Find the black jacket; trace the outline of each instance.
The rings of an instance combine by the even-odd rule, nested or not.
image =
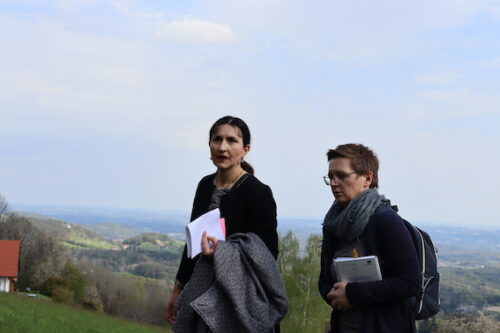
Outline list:
[[[226,195],[222,197],[220,205],[221,217],[225,217],[226,227],[226,236],[228,237],[233,234],[243,232],[252,232],[258,235],[276,259],[278,255],[278,241],[276,211],[276,205],[270,187],[262,183],[255,176],[249,175],[242,182],[238,182]],[[203,177],[198,185],[195,196],[191,216],[192,221],[207,212],[208,208],[214,188],[214,174]],[[185,246],[176,279],[186,284],[189,281],[198,257],[191,259],[187,258],[187,250]]]
[[[382,206],[377,209],[360,237],[367,255],[376,254],[381,261],[383,279],[378,281],[359,283],[349,283],[346,288],[346,295],[350,303],[363,306],[364,312],[363,333],[381,332],[386,333],[397,333],[416,332],[414,312],[412,298],[418,294],[421,284],[421,279],[417,254],[410,235],[403,221],[396,212],[391,209],[386,209]],[[330,306],[330,302],[326,296],[335,282],[330,273],[330,268],[337,245],[334,240],[324,240],[321,257],[321,272],[318,284],[321,295]],[[333,309],[331,321],[332,332],[336,332],[338,325],[336,311]],[[370,233],[375,233],[378,245],[378,253],[373,252],[374,244],[370,244],[373,237],[369,237]]]

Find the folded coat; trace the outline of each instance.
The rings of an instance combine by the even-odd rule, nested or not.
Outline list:
[[[217,333],[246,332],[264,333],[273,331],[273,327],[285,316],[288,306],[288,302],[283,281],[280,276],[275,259],[261,239],[255,233],[238,233],[232,235],[225,241],[219,242],[213,258],[202,257],[198,260],[191,277],[177,301],[177,306],[179,313],[173,327],[174,332],[191,333],[212,332]]]

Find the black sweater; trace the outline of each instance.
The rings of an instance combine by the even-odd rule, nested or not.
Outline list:
[[[350,303],[363,306],[364,312],[363,333],[379,332],[384,333],[391,333],[416,332],[414,312],[412,298],[419,293],[421,282],[421,277],[417,255],[411,236],[400,216],[388,206],[380,206],[371,218],[360,238],[367,255],[375,254],[381,259],[383,280],[379,281],[356,283],[349,283],[346,288],[346,295]],[[334,281],[330,274],[330,268],[337,244],[332,240],[323,243],[321,258],[321,272],[318,284],[320,293],[328,304],[331,302],[326,297],[333,285]],[[336,313],[334,309],[331,320],[332,332],[337,332],[338,326]],[[374,253],[375,244],[371,244],[373,237],[368,236],[376,234],[378,253]]]
[[[258,235],[264,242],[275,258],[278,256],[278,241],[276,211],[276,205],[270,187],[262,183],[255,176],[249,175],[242,182],[238,182],[226,195],[222,197],[220,205],[221,217],[225,218],[227,238],[234,233],[245,232],[252,232]],[[191,216],[192,221],[207,212],[211,199],[214,188],[214,174],[203,177],[198,185],[195,196]],[[191,259],[187,258],[187,250],[185,246],[176,278],[179,282],[186,283],[189,281],[198,257]]]

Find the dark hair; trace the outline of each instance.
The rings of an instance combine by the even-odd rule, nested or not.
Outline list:
[[[375,153],[369,148],[361,144],[350,143],[348,144],[339,145],[334,149],[330,149],[327,153],[327,157],[328,161],[341,157],[349,158],[351,166],[358,175],[366,175],[370,170],[373,174],[373,179],[370,188],[378,188],[378,177],[379,161]]]
[[[209,143],[212,137],[219,126],[224,125],[230,125],[239,129],[241,133],[243,142],[243,148],[250,144],[251,138],[250,130],[245,122],[241,119],[236,117],[230,116],[226,116],[219,119],[214,123],[210,129],[209,134]],[[247,161],[242,161],[241,166],[246,172],[253,175],[254,173],[254,169]]]

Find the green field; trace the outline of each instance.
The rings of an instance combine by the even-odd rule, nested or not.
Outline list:
[[[42,332],[67,332],[76,333],[80,332],[91,333],[144,333],[173,332],[166,328],[143,325],[130,321],[116,318],[94,312],[52,303],[51,301],[32,298],[22,295],[16,295],[0,293],[0,332],[22,333]]]

